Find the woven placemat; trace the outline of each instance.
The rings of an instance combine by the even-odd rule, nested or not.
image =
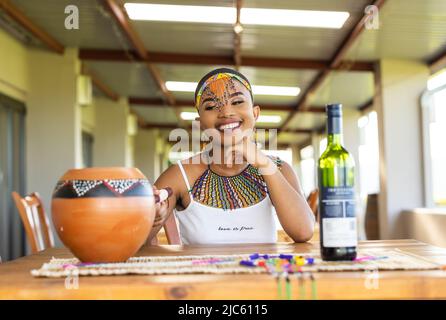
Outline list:
[[[40,269],[32,270],[31,274],[36,277],[65,277],[74,275],[83,276],[102,276],[140,274],[149,275],[172,274],[258,274],[267,272],[264,268],[241,266],[239,261],[249,259],[249,254],[232,255],[168,256],[149,256],[133,257],[122,263],[104,263],[98,264],[82,263],[77,259],[58,259],[53,257],[48,263],[43,264]],[[324,261],[317,255],[312,255],[315,264],[301,267],[303,272],[328,272],[374,270],[430,270],[439,269],[443,266],[416,255],[397,249],[369,249],[358,252],[358,258],[366,256],[377,258],[372,260],[330,262]],[[288,253],[297,256],[309,257],[309,253]],[[272,252],[273,256],[278,254]]]

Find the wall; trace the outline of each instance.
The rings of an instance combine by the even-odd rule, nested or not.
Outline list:
[[[126,99],[122,98],[116,102],[103,97],[94,98],[95,112],[95,118],[96,120],[94,130],[93,165],[97,167],[111,167],[115,166],[119,167],[128,165],[128,158],[127,153],[129,152],[128,125],[127,117],[129,114],[129,107]]]
[[[28,70],[29,88],[27,99],[26,133],[27,175],[27,192],[38,191],[41,195],[46,209],[50,213],[50,202],[53,189],[57,181],[68,169],[81,167],[81,111],[77,101],[77,89],[76,80],[80,70],[80,64],[77,58],[77,50],[68,48],[63,56],[37,49],[28,49],[30,62]]]
[[[28,86],[28,65],[29,67],[27,48],[20,42],[13,38],[2,29],[0,28],[0,53],[0,92],[11,97],[23,102],[26,101],[26,95],[29,89]]]
[[[358,236],[360,240],[366,240],[365,231],[365,204],[360,197],[361,193],[360,182],[359,157],[360,135],[360,131],[358,127],[358,121],[361,116],[361,112],[355,109],[347,108],[343,108],[343,120],[344,142],[344,146],[349,152],[353,157],[355,161],[355,181],[356,203],[356,213],[358,225]]]
[[[402,211],[399,222],[402,226],[402,237],[407,238],[411,238],[438,246],[446,247],[446,209],[415,209],[415,210]]]
[[[96,108],[93,101],[91,104],[87,105],[81,106],[81,116],[82,130],[91,134],[95,133],[94,132],[95,127],[96,123]]]
[[[161,166],[159,152],[158,148],[157,148],[158,130],[154,129],[148,130],[144,129],[139,131],[135,137],[135,167],[139,168],[146,176],[150,182],[154,183],[159,176],[161,172]]]
[[[412,61],[387,59],[380,61],[377,72],[377,87],[378,93],[374,103],[378,114],[380,142],[380,196],[379,206],[380,234],[383,239],[399,238],[403,236],[402,225],[398,222],[402,210],[420,207],[424,205],[423,193],[421,129],[420,96],[426,86],[429,75],[429,70],[427,66],[421,63]]]

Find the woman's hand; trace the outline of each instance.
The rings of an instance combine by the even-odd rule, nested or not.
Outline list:
[[[244,136],[242,140],[237,144],[233,146],[228,147],[225,151],[225,159],[226,163],[239,164],[245,161],[249,163],[260,170],[262,174],[270,174],[274,173],[277,169],[277,167],[270,158],[265,155],[257,146],[253,138],[253,134],[249,136]]]
[[[156,213],[154,223],[152,228],[160,227],[164,224],[168,217],[168,209],[169,203],[168,199],[167,199],[163,201],[155,204],[156,208]],[[155,185],[153,188],[154,194],[159,196],[160,192]]]

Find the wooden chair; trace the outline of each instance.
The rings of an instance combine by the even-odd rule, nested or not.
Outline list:
[[[378,204],[378,194],[369,194],[367,197],[367,201],[365,215],[365,231],[367,240],[380,240],[379,227]]]
[[[31,247],[32,253],[36,253],[47,248],[54,247],[54,237],[49,225],[49,221],[44,210],[41,199],[38,193],[33,193],[23,198],[16,192],[12,192],[12,196],[14,200],[24,226],[28,241]]]
[[[176,220],[174,214],[172,213],[168,218],[165,223],[163,227],[164,229],[164,235],[160,235],[161,232],[157,235],[162,237],[160,244],[164,244],[167,239],[167,243],[171,245],[180,245],[181,243],[179,232]]]

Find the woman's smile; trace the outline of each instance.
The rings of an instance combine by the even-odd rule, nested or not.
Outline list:
[[[216,126],[216,129],[222,132],[226,132],[228,131],[230,132],[240,128],[243,121],[241,120],[230,119],[219,122]]]

